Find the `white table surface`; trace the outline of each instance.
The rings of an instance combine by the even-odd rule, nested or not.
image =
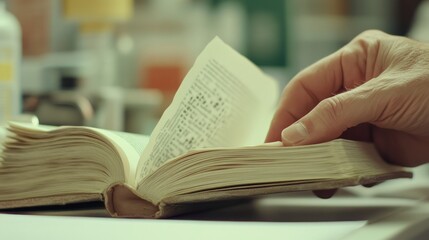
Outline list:
[[[173,239],[177,240],[188,239],[211,239],[215,240],[224,239],[318,239],[343,239],[349,232],[361,227],[366,223],[362,221],[340,222],[326,222],[318,223],[306,222],[302,223],[262,222],[240,222],[218,221],[178,220],[156,220],[134,219],[95,218],[75,217],[42,216],[0,214],[0,233],[1,239],[42,239],[46,240],[55,239],[150,239]]]
[[[308,194],[286,194],[264,198],[243,204],[197,213],[180,216],[173,219],[156,220],[138,219],[120,219],[108,217],[103,209],[96,206],[68,208],[63,208],[11,211],[0,214],[0,239],[179,239],[320,239],[425,239],[424,234],[429,225],[429,204],[424,201],[408,199],[364,197],[348,196],[342,193],[329,200],[318,199]]]

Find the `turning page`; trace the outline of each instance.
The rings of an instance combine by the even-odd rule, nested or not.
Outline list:
[[[148,175],[170,159],[197,148],[218,147],[231,147],[251,145],[262,143],[277,100],[278,90],[276,82],[265,74],[257,67],[247,59],[216,37],[208,45],[199,56],[183,81],[171,104],[165,112],[151,135],[150,140],[140,159],[138,169],[139,175],[137,181]]]

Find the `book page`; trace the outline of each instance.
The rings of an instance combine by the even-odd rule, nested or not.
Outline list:
[[[139,156],[142,154],[149,141],[149,136],[145,135],[138,134],[126,132],[123,132],[106,130],[114,135],[113,140],[115,140],[116,136],[121,138],[125,140],[133,149]]]
[[[101,129],[88,127],[74,126],[63,126],[59,127],[53,126],[39,125],[35,126],[27,123],[23,123],[11,122],[10,125],[17,131],[21,132],[21,134],[35,138],[34,142],[40,142],[36,136],[57,132],[58,135],[63,136],[62,140],[65,144],[72,139],[78,143],[69,144],[68,146],[79,144],[81,141],[81,151],[85,151],[86,140],[97,139],[110,142],[111,144],[116,150],[123,169],[113,169],[117,172],[122,172],[125,176],[125,182],[132,186],[135,186],[136,172],[139,158],[147,144],[150,137],[142,135],[129,133],[112,131]],[[59,152],[65,157],[69,157],[69,152],[56,149],[56,148],[45,150],[48,152]],[[100,161],[107,161],[107,159],[100,159]],[[13,134],[10,131],[9,134]]]
[[[153,132],[148,145],[140,159],[138,168],[139,176],[138,181],[146,176],[171,159],[196,148],[219,147],[230,147],[252,145],[262,143],[277,100],[278,90],[276,82],[263,73],[252,63],[218,38],[214,38],[198,57],[194,65],[185,78],[176,94],[172,103],[163,115]]]
[[[91,128],[100,133],[104,136],[111,142],[112,142],[119,153],[124,166],[126,177],[126,182],[132,186],[136,186],[136,176],[139,159],[139,157],[142,153],[147,145],[149,141],[149,137],[147,136],[137,134],[122,132],[112,131],[101,129]]]

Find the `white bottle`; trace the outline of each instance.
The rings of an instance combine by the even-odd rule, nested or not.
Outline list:
[[[16,18],[10,13],[5,10],[5,3],[0,0],[0,125],[4,124],[21,113],[21,88],[19,80],[19,76],[21,57],[21,33],[20,26]]]

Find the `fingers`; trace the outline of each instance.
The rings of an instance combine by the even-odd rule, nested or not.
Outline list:
[[[328,189],[326,190],[317,190],[313,191],[313,194],[322,199],[328,199],[335,195],[338,190],[339,189]],[[362,186],[369,188],[370,188],[379,184],[381,183],[372,183],[370,184],[365,184]]]
[[[341,80],[340,57],[340,53],[336,53],[314,64],[297,75],[286,87],[283,92],[282,98],[272,121],[266,140],[266,142],[278,141],[281,140],[280,134],[283,129],[290,125],[310,111],[321,100],[330,96],[342,88]]]
[[[382,182],[379,182],[377,183],[363,184],[364,187],[369,188],[373,187],[381,183]]]
[[[371,30],[362,33],[341,49],[327,57],[312,65],[298,74],[286,87],[278,108],[275,114],[266,138],[266,142],[279,141],[281,137],[280,133],[284,128],[288,127],[313,109],[322,100],[344,91],[348,91],[357,87],[374,78],[378,77],[385,67],[385,61],[380,42],[390,37],[381,31]]]
[[[377,117],[378,108],[370,103],[377,103],[377,95],[373,94],[365,88],[356,88],[351,91],[345,92],[340,94],[323,100],[312,110],[306,115],[296,122],[282,131],[282,141],[285,146],[296,145],[300,145],[318,143],[338,138],[344,131],[361,123],[370,122]]]
[[[318,197],[323,199],[327,199],[332,197],[337,191],[339,189],[330,189],[326,190],[316,190],[312,192]]]
[[[281,140],[281,131],[305,115],[310,111],[321,101],[347,89],[351,89],[362,84],[366,80],[364,51],[360,45],[352,43],[329,56],[312,65],[298,74],[285,88],[278,108],[275,114],[266,138],[266,142],[278,141]]]

